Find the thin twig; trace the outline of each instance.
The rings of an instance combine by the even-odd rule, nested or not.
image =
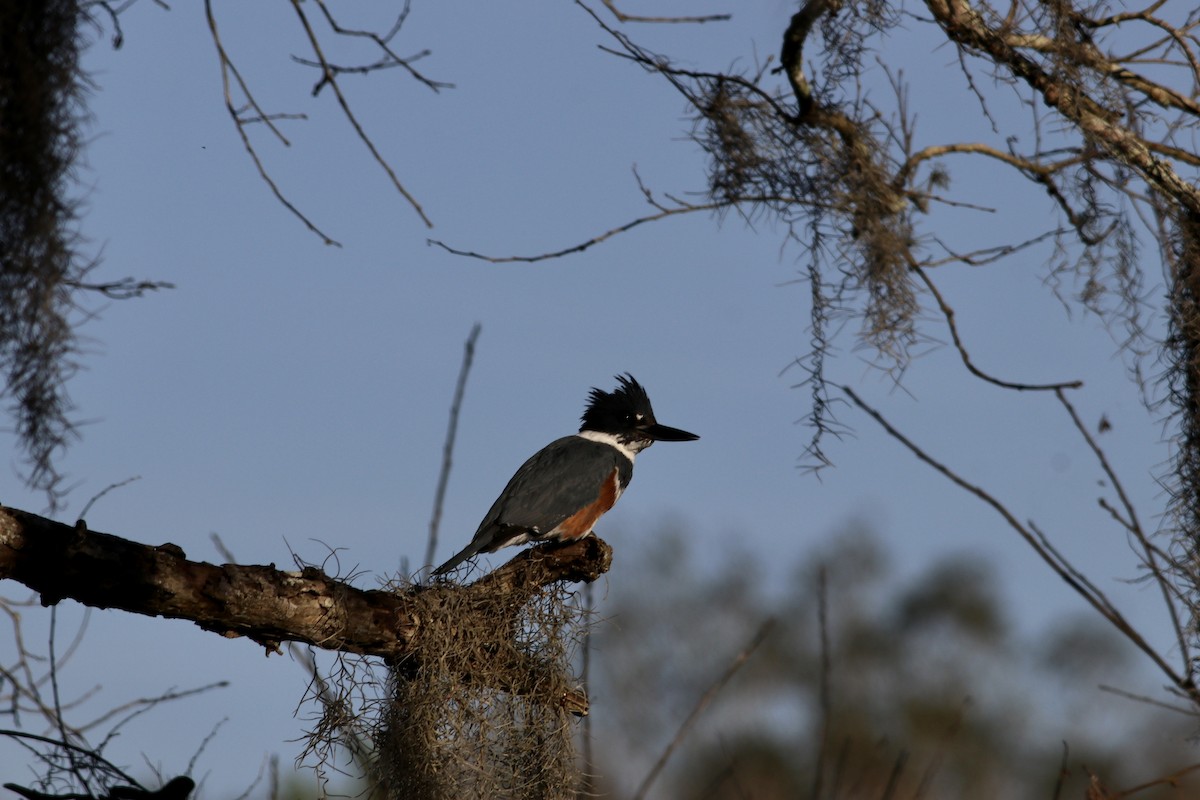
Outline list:
[[[230,76],[232,75],[250,106],[259,113],[252,121],[262,121],[287,147],[288,141],[272,122],[272,117],[260,108],[225,49],[219,34],[210,0],[205,0],[205,11],[212,39],[216,48],[221,69],[223,92],[226,107],[245,149],[263,180],[279,202],[311,231],[322,239],[325,244],[340,247],[340,243],[326,234],[288,199],[267,171],[245,128],[249,121],[244,119],[232,99]]]
[[[129,711],[130,713],[114,724],[97,747],[96,751],[102,751],[108,742],[112,740],[127,723],[161,703],[185,698],[210,691],[214,689],[226,688],[230,685],[228,680],[221,680],[190,689],[180,690],[171,689],[156,697],[135,699],[105,712],[102,715],[79,727],[82,732],[99,726],[119,715]]]
[[[1083,384],[1080,380],[1045,384],[1020,383],[1001,379],[984,372],[973,363],[960,337],[955,319],[955,312],[946,302],[937,287],[924,269],[909,254],[909,267],[923,282],[937,303],[947,323],[954,344],[966,369],[973,375],[987,382],[1003,388],[1019,391],[1060,391],[1064,389],[1081,388]]]
[[[971,704],[971,697],[966,697],[959,706],[957,712],[940,739],[937,747],[932,754],[914,791],[911,800],[920,800],[929,792],[951,745],[956,739],[962,728],[966,714],[967,709]]]
[[[1063,750],[1054,791],[1052,796],[1052,800],[1060,800],[1061,794],[1064,787],[1065,781],[1069,774],[1068,762],[1069,752],[1069,748],[1065,739],[1062,743]]]
[[[1170,786],[1174,789],[1178,789],[1178,782],[1180,778],[1197,770],[1200,769],[1200,764],[1194,764],[1167,775],[1153,780],[1130,788],[1118,791],[1113,797],[1118,798],[1128,797],[1141,792],[1147,789],[1162,785]]]
[[[895,794],[897,788],[901,777],[907,764],[909,755],[907,751],[902,750],[897,756],[891,772],[884,790],[881,796],[881,800],[891,800]]]
[[[192,755],[188,763],[184,774],[189,775],[193,774],[197,762],[209,744],[214,740],[222,726],[229,721],[229,717],[225,717],[214,725],[198,746],[196,751]]]
[[[57,618],[57,605],[51,607],[48,640],[49,674],[51,685],[54,714],[54,722],[57,727],[64,745],[69,742],[68,734],[63,714],[57,675],[58,667],[55,651],[56,628]],[[73,749],[68,749],[66,753],[70,771],[85,792],[92,793],[92,787],[88,779],[83,773]]]
[[[412,207],[427,228],[432,228],[433,224],[415,197],[409,193],[401,183],[391,166],[378,150],[374,142],[367,134],[353,112],[348,101],[342,92],[334,72],[325,56],[319,40],[298,0],[293,0],[292,6],[297,14],[315,56],[322,66],[323,74],[321,81],[317,85],[317,89],[326,84],[330,86],[344,115],[379,166],[385,171],[397,191]]]
[[[734,659],[723,675],[701,696],[696,705],[680,727],[673,739],[660,756],[635,793],[633,800],[643,800],[655,780],[665,766],[670,757],[682,742],[699,716],[711,703],[718,694],[765,639],[775,624],[775,620],[771,618],[764,622],[751,640]]]
[[[109,485],[89,499],[79,514],[77,519],[84,520],[86,516],[92,506],[100,499],[111,491],[124,486],[141,479],[141,476],[132,476],[124,480]]]
[[[445,496],[452,467],[452,460],[459,418],[467,380],[473,361],[476,343],[481,331],[481,324],[477,322],[472,327],[465,343],[463,357],[452,402],[443,450],[443,459],[435,493],[434,504],[429,527],[428,544],[424,563],[432,566],[435,555],[441,518],[443,512]]]
[[[594,779],[593,731],[592,718],[590,714],[582,718],[582,753],[583,769],[582,784],[578,797],[591,797],[595,794]],[[582,632],[580,679],[584,695],[590,697],[591,649],[591,626],[589,623]],[[583,594],[586,618],[590,620],[595,610],[594,583],[589,583],[584,585]]]
[[[1176,706],[1146,696],[1140,695],[1107,685],[1102,684],[1097,687],[1102,691],[1130,700],[1158,707],[1176,713],[1195,718],[1200,715],[1194,707],[1189,708]]]
[[[487,261],[491,263],[531,263],[547,260],[581,252],[614,236],[649,222],[653,222],[671,216],[695,212],[720,210],[731,205],[728,201],[717,202],[668,208],[660,212],[637,218],[576,245],[556,251],[529,256],[491,256],[472,251],[456,249],[439,240],[429,239],[426,244],[438,246],[452,254]]]
[[[45,743],[84,755],[98,763],[131,786],[140,787],[140,783],[104,757],[92,750],[66,741],[61,741],[48,737],[23,731],[7,729],[0,729],[0,737],[9,737],[15,739],[25,739]]]
[[[627,36],[604,22],[597,13],[580,0],[575,0],[576,4],[589,14],[601,29],[620,44],[624,53],[601,45],[598,49],[618,57],[633,61],[649,72],[662,74],[686,97],[695,104],[695,97],[678,79],[684,77],[693,79],[725,81],[743,88],[763,101],[780,119],[792,119],[793,115],[780,104],[779,100],[756,83],[738,75],[681,69],[672,65],[669,59],[637,44]]]
[[[389,42],[401,29],[411,10],[411,0],[405,0],[404,5],[388,34],[382,35],[372,31],[345,28],[335,19],[325,2],[318,0],[317,4],[331,29],[337,34],[348,37],[359,37],[371,40],[386,55],[373,64],[354,67],[345,67],[293,57],[297,61],[306,65],[331,70],[336,74],[345,73],[367,74],[378,69],[399,67],[408,72],[410,76],[436,93],[443,88],[454,88],[454,84],[430,79],[412,66],[412,62],[419,60],[429,55],[431,51],[424,50],[411,57],[403,58],[393,51]]]
[[[75,280],[64,280],[63,285],[74,289],[97,292],[111,299],[131,299],[144,296],[148,292],[176,288],[175,284],[167,281],[153,281],[129,277],[118,280],[99,283],[91,283]]]
[[[813,780],[812,796],[813,800],[819,800],[824,779],[824,765],[828,747],[832,715],[831,664],[831,652],[829,639],[827,597],[827,568],[823,563],[819,569],[817,577],[817,608],[820,649],[819,707],[820,711],[820,733]]]
[[[1186,631],[1171,593],[1171,584],[1159,560],[1159,550],[1149,539],[1138,520],[1136,508],[1126,492],[1122,483],[1096,439],[1083,423],[1075,409],[1061,389],[1055,389],[1055,395],[1067,412],[1077,430],[1092,451],[1125,510],[1125,527],[1136,540],[1142,551],[1145,563],[1159,588],[1170,618],[1180,652],[1180,658],[1185,674],[1192,669],[1192,659]]]
[[[921,267],[926,270],[946,264],[962,264],[973,267],[986,266],[1000,261],[1021,251],[1038,245],[1045,241],[1062,236],[1067,230],[1063,228],[1055,228],[1036,235],[1020,243],[991,246],[964,253],[953,250],[940,238],[934,236],[930,239],[949,254],[945,257],[935,259],[929,258],[921,261]]]
[[[679,16],[657,17],[626,14],[618,9],[615,4],[615,0],[600,0],[620,22],[668,23],[696,23],[700,24],[709,22],[730,20],[732,15],[727,13],[698,16]]]
[[[893,438],[902,444],[919,459],[959,487],[978,498],[998,513],[1054,572],[1153,662],[1176,687],[1192,698],[1197,698],[1200,693],[1188,677],[1176,672],[1167,662],[1122,615],[1105,595],[1057,551],[1034,525],[1024,526],[1007,507],[984,489],[968,481],[951,469],[935,459],[898,430],[879,412],[864,401],[849,386],[841,386],[842,390],[854,404],[874,419]]]

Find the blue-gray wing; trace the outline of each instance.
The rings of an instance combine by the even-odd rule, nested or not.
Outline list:
[[[632,462],[612,446],[575,436],[568,436],[554,441],[528,459],[516,472],[484,518],[470,544],[434,571],[434,575],[444,574],[480,552],[492,552],[506,546],[544,538],[562,522],[581,509],[597,501],[616,470],[619,488],[623,490],[632,476]]]
[[[553,442],[528,459],[514,475],[482,521],[475,538],[487,537],[488,542],[481,548],[488,553],[518,539],[523,541],[541,539],[571,515],[595,501],[616,470],[621,490],[627,485],[632,475],[632,462],[612,446],[575,436],[568,436]]]

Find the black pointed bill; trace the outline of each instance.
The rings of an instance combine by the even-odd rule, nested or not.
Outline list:
[[[700,439],[698,435],[679,429],[655,423],[645,428],[642,432],[650,438],[657,441],[691,441]]]

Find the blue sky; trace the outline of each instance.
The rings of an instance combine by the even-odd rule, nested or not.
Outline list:
[[[953,551],[978,553],[1000,568],[1015,619],[1032,630],[1082,604],[995,515],[933,474],[849,406],[836,412],[855,434],[827,447],[837,466],[816,479],[796,469],[811,432],[796,422],[809,411],[789,362],[807,353],[809,287],[799,282],[807,255],[772,222],[693,215],[639,228],[576,256],[532,265],[493,265],[449,255],[425,239],[504,256],[565,248],[645,213],[632,169],[654,190],[679,194],[703,190],[704,155],[685,138],[684,102],[665,83],[598,49],[606,36],[572,4],[417,3],[397,45],[400,52],[434,51],[419,67],[456,87],[436,95],[395,73],[342,81],[361,121],[435,224],[431,232],[390,188],[327,94],[311,98],[312,75],[287,57],[305,50],[296,22],[283,5],[214,3],[225,43],[267,110],[310,115],[282,125],[293,146],[255,140],[286,194],[344,247],[325,247],[274,200],[256,175],[224,111],[216,56],[199,7],[139,4],[122,16],[126,45],[114,52],[103,35],[87,52],[93,79],[84,232],[104,260],[97,277],[137,276],[176,283],[176,290],[107,306],[84,327],[87,354],[70,390],[87,424],[62,463],[77,486],[64,520],[109,483],[141,477],[100,501],[87,517],[90,527],[148,543],[175,542],[193,558],[219,561],[208,537],[217,532],[242,562],[291,564],[291,552],[319,562],[331,546],[362,586],[422,558],[448,409],[464,340],[474,322],[484,326],[462,415],[438,558],[463,545],[514,468],[543,443],[574,430],[588,389],[629,370],[648,388],[660,420],[701,434],[697,444],[659,445],[641,457],[631,489],[598,529],[621,557],[665,519],[683,519],[692,546],[715,564],[736,548],[761,556],[766,580],[782,584],[796,561],[854,518],[876,527],[905,573]],[[1163,631],[1156,593],[1125,582],[1138,573],[1129,546],[1096,505],[1101,473],[1051,396],[1009,394],[965,377],[953,348],[930,346],[908,371],[901,390],[867,363],[850,320],[838,341],[830,376],[852,385],[914,439],[1038,523],[1077,564],[1151,630]],[[137,765],[142,750],[176,775],[214,724],[230,719],[197,764],[217,787],[245,787],[268,752],[294,757],[300,724],[291,717],[305,682],[301,669],[244,641],[221,640],[185,624],[95,611],[83,650],[62,677],[77,692],[103,683],[96,710],[168,689],[230,679],[232,687],[130,725],[113,760]],[[1090,425],[1106,414],[1115,427],[1103,440],[1151,526],[1164,498],[1153,477],[1168,455],[1160,422],[1144,413],[1104,325],[1051,296],[1037,252],[990,269],[945,268],[935,275],[977,363],[1000,377],[1026,381],[1085,380],[1073,401]],[[792,5],[774,1],[740,5],[729,23],[634,28],[631,35],[698,68],[719,69],[773,54]],[[963,162],[950,163],[959,197],[998,209],[996,214],[941,212],[926,228],[958,243],[995,244],[1050,219],[1051,200]],[[885,55],[905,64],[923,142],[995,138],[952,78],[954,53],[900,38]],[[19,484],[15,455],[2,487],[5,504],[37,511],[45,502]],[[0,748],[2,775],[19,780],[23,754]],[[948,341],[943,323],[928,314],[928,334]],[[883,98],[882,74],[863,78]],[[80,616],[68,605],[60,626]]]

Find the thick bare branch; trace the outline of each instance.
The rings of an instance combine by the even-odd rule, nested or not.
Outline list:
[[[793,90],[801,115],[806,114],[813,106],[812,89],[804,73],[803,56],[803,47],[810,31],[821,15],[831,10],[835,10],[839,4],[836,0],[807,0],[798,12],[793,15],[783,37],[781,52],[781,68],[785,73]]]
[[[312,567],[287,572],[270,565],[220,565],[188,560],[176,545],[147,546],[82,526],[71,527],[18,509],[0,508],[0,579],[12,579],[40,593],[44,606],[69,598],[88,606],[119,609],[139,614],[189,620],[203,628],[230,637],[244,636],[274,651],[282,641],[296,641],[331,650],[380,656],[392,662],[413,653],[419,645],[423,614],[430,612],[439,593],[466,592],[478,598],[519,606],[541,587],[559,581],[591,581],[609,569],[612,548],[594,536],[560,548],[527,550],[471,586],[443,583],[396,592],[357,589]]]
[[[1041,64],[1010,44],[1003,32],[989,26],[981,15],[964,0],[928,0],[926,6],[949,39],[965,49],[982,54],[1023,81],[1039,94],[1047,106],[1054,108],[1088,137],[1104,148],[1113,159],[1135,170],[1150,184],[1193,214],[1200,214],[1200,191],[1178,175],[1170,164],[1155,156],[1141,137],[1120,123],[1120,112],[1106,107],[1095,99],[1078,83],[1059,79]]]

